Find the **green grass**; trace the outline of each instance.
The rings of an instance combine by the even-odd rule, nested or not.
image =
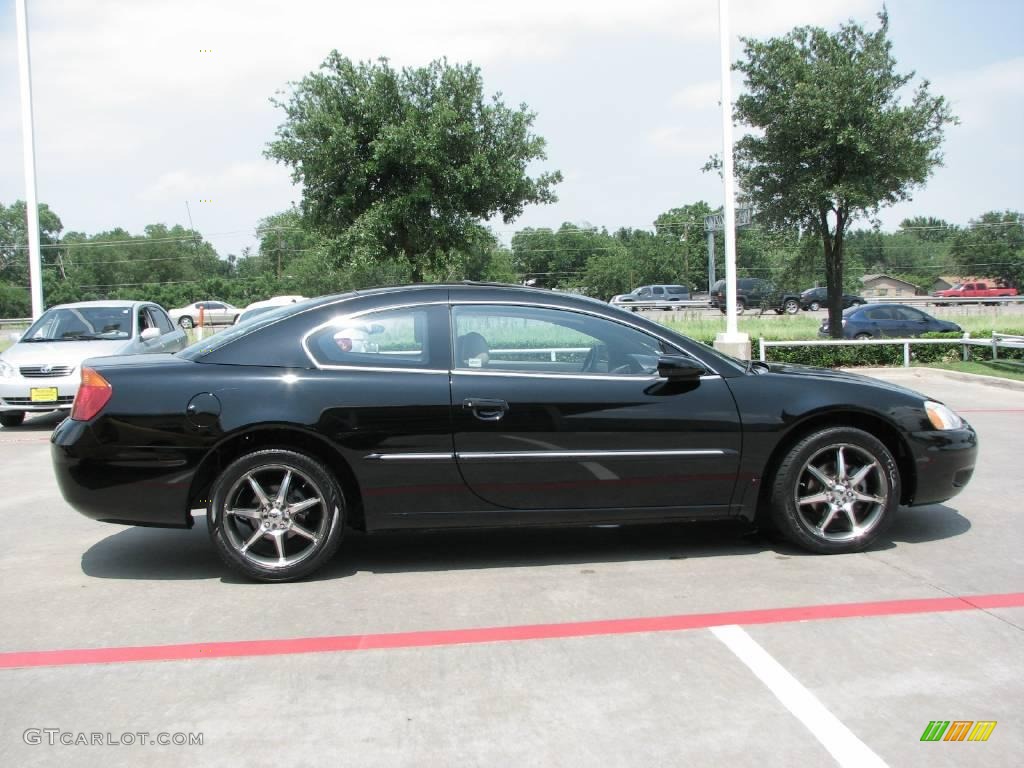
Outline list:
[[[772,317],[738,316],[738,330],[749,334],[753,341],[762,336],[767,340],[812,340],[817,338],[822,318],[802,315]],[[955,322],[974,337],[990,337],[993,331],[1015,334],[1024,334],[1024,316],[1003,317],[965,316],[942,318]],[[667,319],[663,320],[655,315],[654,319],[679,332],[699,340],[713,339],[717,333],[726,331],[726,321],[725,316],[699,315],[681,320]]]
[[[1020,361],[998,361],[979,361],[932,363],[925,366],[940,369],[999,377],[1019,381],[1024,381],[1024,364]]]

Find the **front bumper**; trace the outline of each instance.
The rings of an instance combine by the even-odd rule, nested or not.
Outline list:
[[[58,485],[66,502],[84,516],[104,522],[156,527],[191,527],[192,523],[189,507],[192,480],[203,454],[202,450],[164,446],[138,448],[106,444],[98,438],[91,423],[65,419],[53,432],[51,438],[51,457]]]
[[[28,378],[18,375],[10,377],[0,377],[0,411],[43,412],[70,408],[80,385],[80,378],[76,370],[73,374],[60,377],[34,377]],[[33,389],[55,389],[57,393],[57,401],[33,401],[32,394]]]
[[[916,471],[916,483],[909,505],[914,506],[943,502],[959,494],[969,482],[974,470],[978,453],[978,436],[968,424],[960,430],[933,430],[910,433],[908,437]]]

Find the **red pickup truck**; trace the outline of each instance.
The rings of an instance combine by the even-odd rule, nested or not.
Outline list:
[[[935,297],[952,298],[987,298],[1010,297],[1019,295],[1017,289],[1013,288],[990,286],[986,283],[980,282],[958,284],[949,289],[936,292]]]

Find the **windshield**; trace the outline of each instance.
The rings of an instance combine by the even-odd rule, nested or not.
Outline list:
[[[315,300],[307,300],[275,308],[252,318],[231,326],[226,330],[218,332],[211,336],[194,343],[177,354],[187,360],[195,360],[251,332],[269,325],[283,318],[302,311],[315,303]]]
[[[101,340],[128,339],[132,337],[132,311],[130,307],[105,306],[54,308],[47,311],[28,329],[22,338],[22,342]]]

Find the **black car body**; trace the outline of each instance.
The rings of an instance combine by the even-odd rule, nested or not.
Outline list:
[[[843,312],[843,337],[849,339],[886,338],[900,338],[915,337],[932,332],[963,332],[962,328],[955,323],[938,319],[913,307],[897,304],[871,304],[862,306],[851,307]],[[819,330],[819,336],[829,336],[829,320],[824,319]]]
[[[829,304],[829,300],[827,288],[823,287],[817,287],[803,291],[800,295],[800,309],[805,310],[816,311],[822,308],[827,308]],[[859,306],[866,303],[864,297],[852,294],[843,293],[842,296],[842,308],[846,309],[853,306]]]
[[[743,313],[746,309],[762,307],[773,310],[778,314],[797,314],[800,309],[800,298],[798,294],[780,290],[773,282],[760,278],[737,278],[737,313]],[[717,280],[710,290],[710,302],[713,307],[718,307],[724,314],[727,300],[725,280]]]
[[[63,496],[77,511],[96,520],[143,526],[191,527],[193,508],[207,508],[210,532],[224,561],[251,577],[273,581],[300,577],[319,566],[336,549],[343,525],[373,532],[393,529],[620,523],[774,516],[790,537],[816,552],[839,552],[868,546],[899,503],[924,505],[957,495],[971,475],[978,445],[974,431],[945,408],[914,392],[850,374],[791,366],[742,363],[637,315],[588,299],[522,287],[460,284],[381,289],[310,300],[235,326],[176,355],[96,359],[87,365],[96,376],[52,437],[52,459]],[[855,525],[860,502],[875,511],[871,524]],[[833,511],[816,542],[812,522]],[[292,554],[301,545],[317,548],[311,556]],[[834,511],[843,503],[851,508],[846,518]],[[836,482],[818,488],[830,471]]]

